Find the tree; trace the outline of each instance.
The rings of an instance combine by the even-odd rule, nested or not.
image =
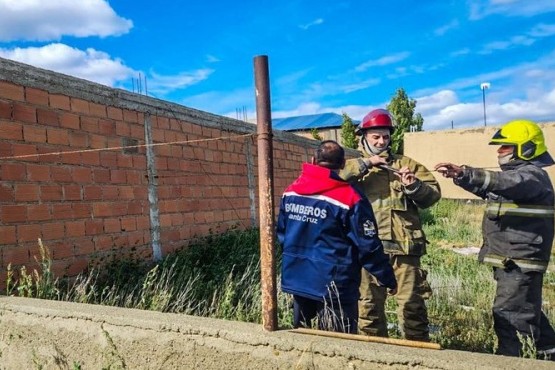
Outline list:
[[[323,139],[319,132],[317,128],[312,128],[310,132],[314,139],[317,140],[322,141]]]
[[[341,142],[344,147],[348,148],[357,149],[358,147],[358,143],[355,132],[356,127],[353,123],[351,118],[345,113],[342,114],[343,122],[341,128]]]
[[[403,88],[399,88],[386,108],[393,116],[396,122],[396,127],[393,135],[391,148],[394,153],[403,153],[404,132],[422,131],[422,127],[424,121],[420,113],[415,114],[415,109],[417,101],[409,98]]]

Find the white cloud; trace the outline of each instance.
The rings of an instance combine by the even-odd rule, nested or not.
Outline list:
[[[216,63],[221,61],[220,59],[215,56],[211,55],[207,55],[206,58],[207,62],[210,63]]]
[[[309,23],[303,25],[299,25],[299,28],[306,30],[311,27],[317,25],[323,24],[324,23],[324,19],[320,18],[317,19]]]
[[[355,72],[361,72],[365,71],[369,68],[377,66],[383,66],[396,63],[403,60],[407,58],[411,54],[408,52],[401,52],[395,54],[382,57],[378,59],[372,60],[367,61],[355,67]]]
[[[126,80],[135,73],[132,69],[128,67],[119,59],[113,59],[106,53],[89,48],[84,51],[59,43],[55,43],[39,47],[4,49],[0,48],[0,56],[17,61],[50,70],[78,77],[113,87],[119,81]]]
[[[97,36],[102,37],[125,34],[133,27],[132,21],[118,16],[105,0],[0,0],[0,41],[30,40],[37,41],[47,41],[58,40],[65,35],[80,37]]]
[[[543,14],[555,11],[555,2],[552,0],[535,0],[531,1],[527,0],[473,0],[470,4],[470,20],[479,20],[491,15],[498,14],[508,16],[521,16],[528,17],[540,14]]]
[[[548,37],[554,35],[555,35],[555,24],[545,24],[541,23],[541,24],[536,25],[529,33],[530,36],[539,38],[544,37]]]
[[[449,54],[451,57],[455,57],[463,55],[469,54],[471,50],[468,48],[465,48],[461,49],[454,51]]]
[[[381,80],[378,78],[372,78],[366,80],[355,83],[349,84],[343,86],[339,86],[338,89],[339,90],[343,91],[345,93],[355,92],[356,91],[365,89],[369,87],[378,85],[379,84]]]
[[[434,30],[434,34],[437,36],[441,36],[445,34],[451,30],[455,29],[459,27],[459,21],[455,19],[456,20],[454,20],[447,24]]]
[[[164,95],[176,90],[183,89],[196,84],[208,78],[215,70],[206,68],[192,71],[182,72],[175,75],[161,75],[151,71],[151,77],[148,81],[148,90],[154,93]]]

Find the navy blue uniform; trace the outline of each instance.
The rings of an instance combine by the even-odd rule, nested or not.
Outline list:
[[[281,201],[277,230],[278,239],[283,248],[282,267],[282,291],[293,294],[295,305],[294,327],[308,325],[311,319],[318,315],[320,328],[356,333],[357,308],[362,267],[376,278],[379,284],[392,289],[396,289],[396,281],[388,258],[384,253],[382,244],[378,238],[375,219],[369,201],[331,170],[316,165],[304,164],[301,176],[286,189]],[[325,311],[334,313],[325,318]]]

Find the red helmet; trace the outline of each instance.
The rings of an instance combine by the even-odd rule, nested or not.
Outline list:
[[[391,115],[388,110],[382,109],[374,109],[364,117],[362,121],[357,127],[355,131],[356,135],[362,135],[363,131],[368,129],[379,128],[386,128],[393,132],[394,126],[394,121]]]

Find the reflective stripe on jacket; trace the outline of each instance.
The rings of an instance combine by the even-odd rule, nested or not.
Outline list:
[[[465,168],[462,177],[454,180],[456,184],[477,195],[487,199],[487,203],[484,218],[482,225],[484,238],[484,242],[479,256],[480,261],[499,267],[507,267],[509,263],[513,263],[526,271],[546,271],[550,257],[554,234],[554,193],[552,184],[546,172],[541,168],[529,162],[520,160],[513,160],[507,164],[501,166],[502,172],[488,171],[481,169]]]
[[[430,171],[413,159],[402,155],[390,155],[385,151],[381,156],[388,157],[388,165],[396,169],[407,167],[417,176],[417,182],[410,187],[405,187],[400,181],[399,177],[390,171],[375,167],[368,169],[360,158],[348,160],[345,169],[340,172],[341,177],[356,184],[368,198],[372,205],[378,225],[378,234],[383,243],[386,252],[392,254],[406,254],[419,256],[425,254],[426,239],[422,227],[418,209],[422,209],[430,207],[440,199],[441,195],[439,184]],[[364,157],[368,157],[367,153],[363,153]]]

